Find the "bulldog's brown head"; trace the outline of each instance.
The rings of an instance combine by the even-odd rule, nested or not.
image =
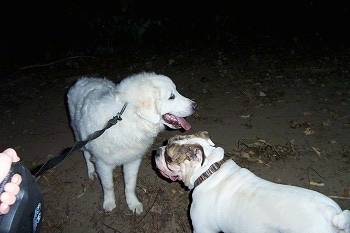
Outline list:
[[[190,188],[193,188],[194,182],[207,167],[221,159],[222,159],[224,153],[221,147],[216,148],[210,138],[209,133],[205,131],[203,131],[190,135],[178,135],[169,139],[167,146],[159,147],[155,158],[158,169],[163,176],[172,180],[172,181],[181,180]],[[213,153],[216,149],[222,150],[222,154]],[[220,159],[216,158],[220,156]]]

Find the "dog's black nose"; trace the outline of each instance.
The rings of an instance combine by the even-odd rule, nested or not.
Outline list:
[[[195,110],[197,107],[197,103],[193,101],[192,106],[193,109]]]
[[[155,155],[157,157],[159,157],[161,155],[162,149],[163,148],[157,148]]]

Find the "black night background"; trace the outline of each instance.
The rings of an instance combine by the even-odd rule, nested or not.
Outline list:
[[[349,39],[349,3],[345,1],[197,1],[129,1],[88,1],[84,2],[64,1],[11,1],[3,2],[0,9],[1,19],[1,37],[0,50],[3,69],[8,72],[25,65],[48,62],[61,58],[78,55],[109,56],[121,55],[132,56],[139,52],[149,54],[153,51],[167,53],[181,50],[200,49],[219,47],[229,50],[233,53],[241,52],[247,47],[262,46],[270,50],[282,50],[296,54],[337,49],[346,50]]]

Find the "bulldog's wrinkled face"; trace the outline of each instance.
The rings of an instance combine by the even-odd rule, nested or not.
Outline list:
[[[180,180],[184,181],[186,186],[186,176],[191,176],[196,167],[202,166],[205,160],[206,154],[213,148],[214,144],[209,137],[209,133],[205,131],[202,131],[195,134],[189,135],[178,135],[173,137],[168,140],[167,146],[159,147],[155,158],[157,167],[162,175],[167,178],[171,179],[173,181]]]

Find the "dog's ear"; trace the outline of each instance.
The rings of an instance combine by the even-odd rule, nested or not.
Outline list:
[[[158,90],[155,89],[157,88],[153,88],[153,89],[147,91],[149,92],[153,92],[147,94],[140,100],[139,101],[136,106],[136,113],[141,117],[155,124],[160,122],[161,118],[161,114],[159,108],[159,94]]]
[[[206,131],[200,131],[196,133],[195,132],[194,136],[205,139],[209,139],[210,137],[208,132]]]
[[[201,167],[203,165],[205,158],[204,151],[202,147],[203,146],[197,145],[193,146],[193,147],[191,146],[190,148],[191,154],[190,156],[192,160],[197,162],[201,163]]]
[[[202,131],[195,133],[194,136],[201,138],[207,141],[211,146],[215,146],[215,144],[210,138],[210,136],[208,132],[206,131]]]
[[[185,139],[190,138],[190,135],[176,135],[174,136],[169,139],[168,140],[168,144],[170,144],[177,141]]]

